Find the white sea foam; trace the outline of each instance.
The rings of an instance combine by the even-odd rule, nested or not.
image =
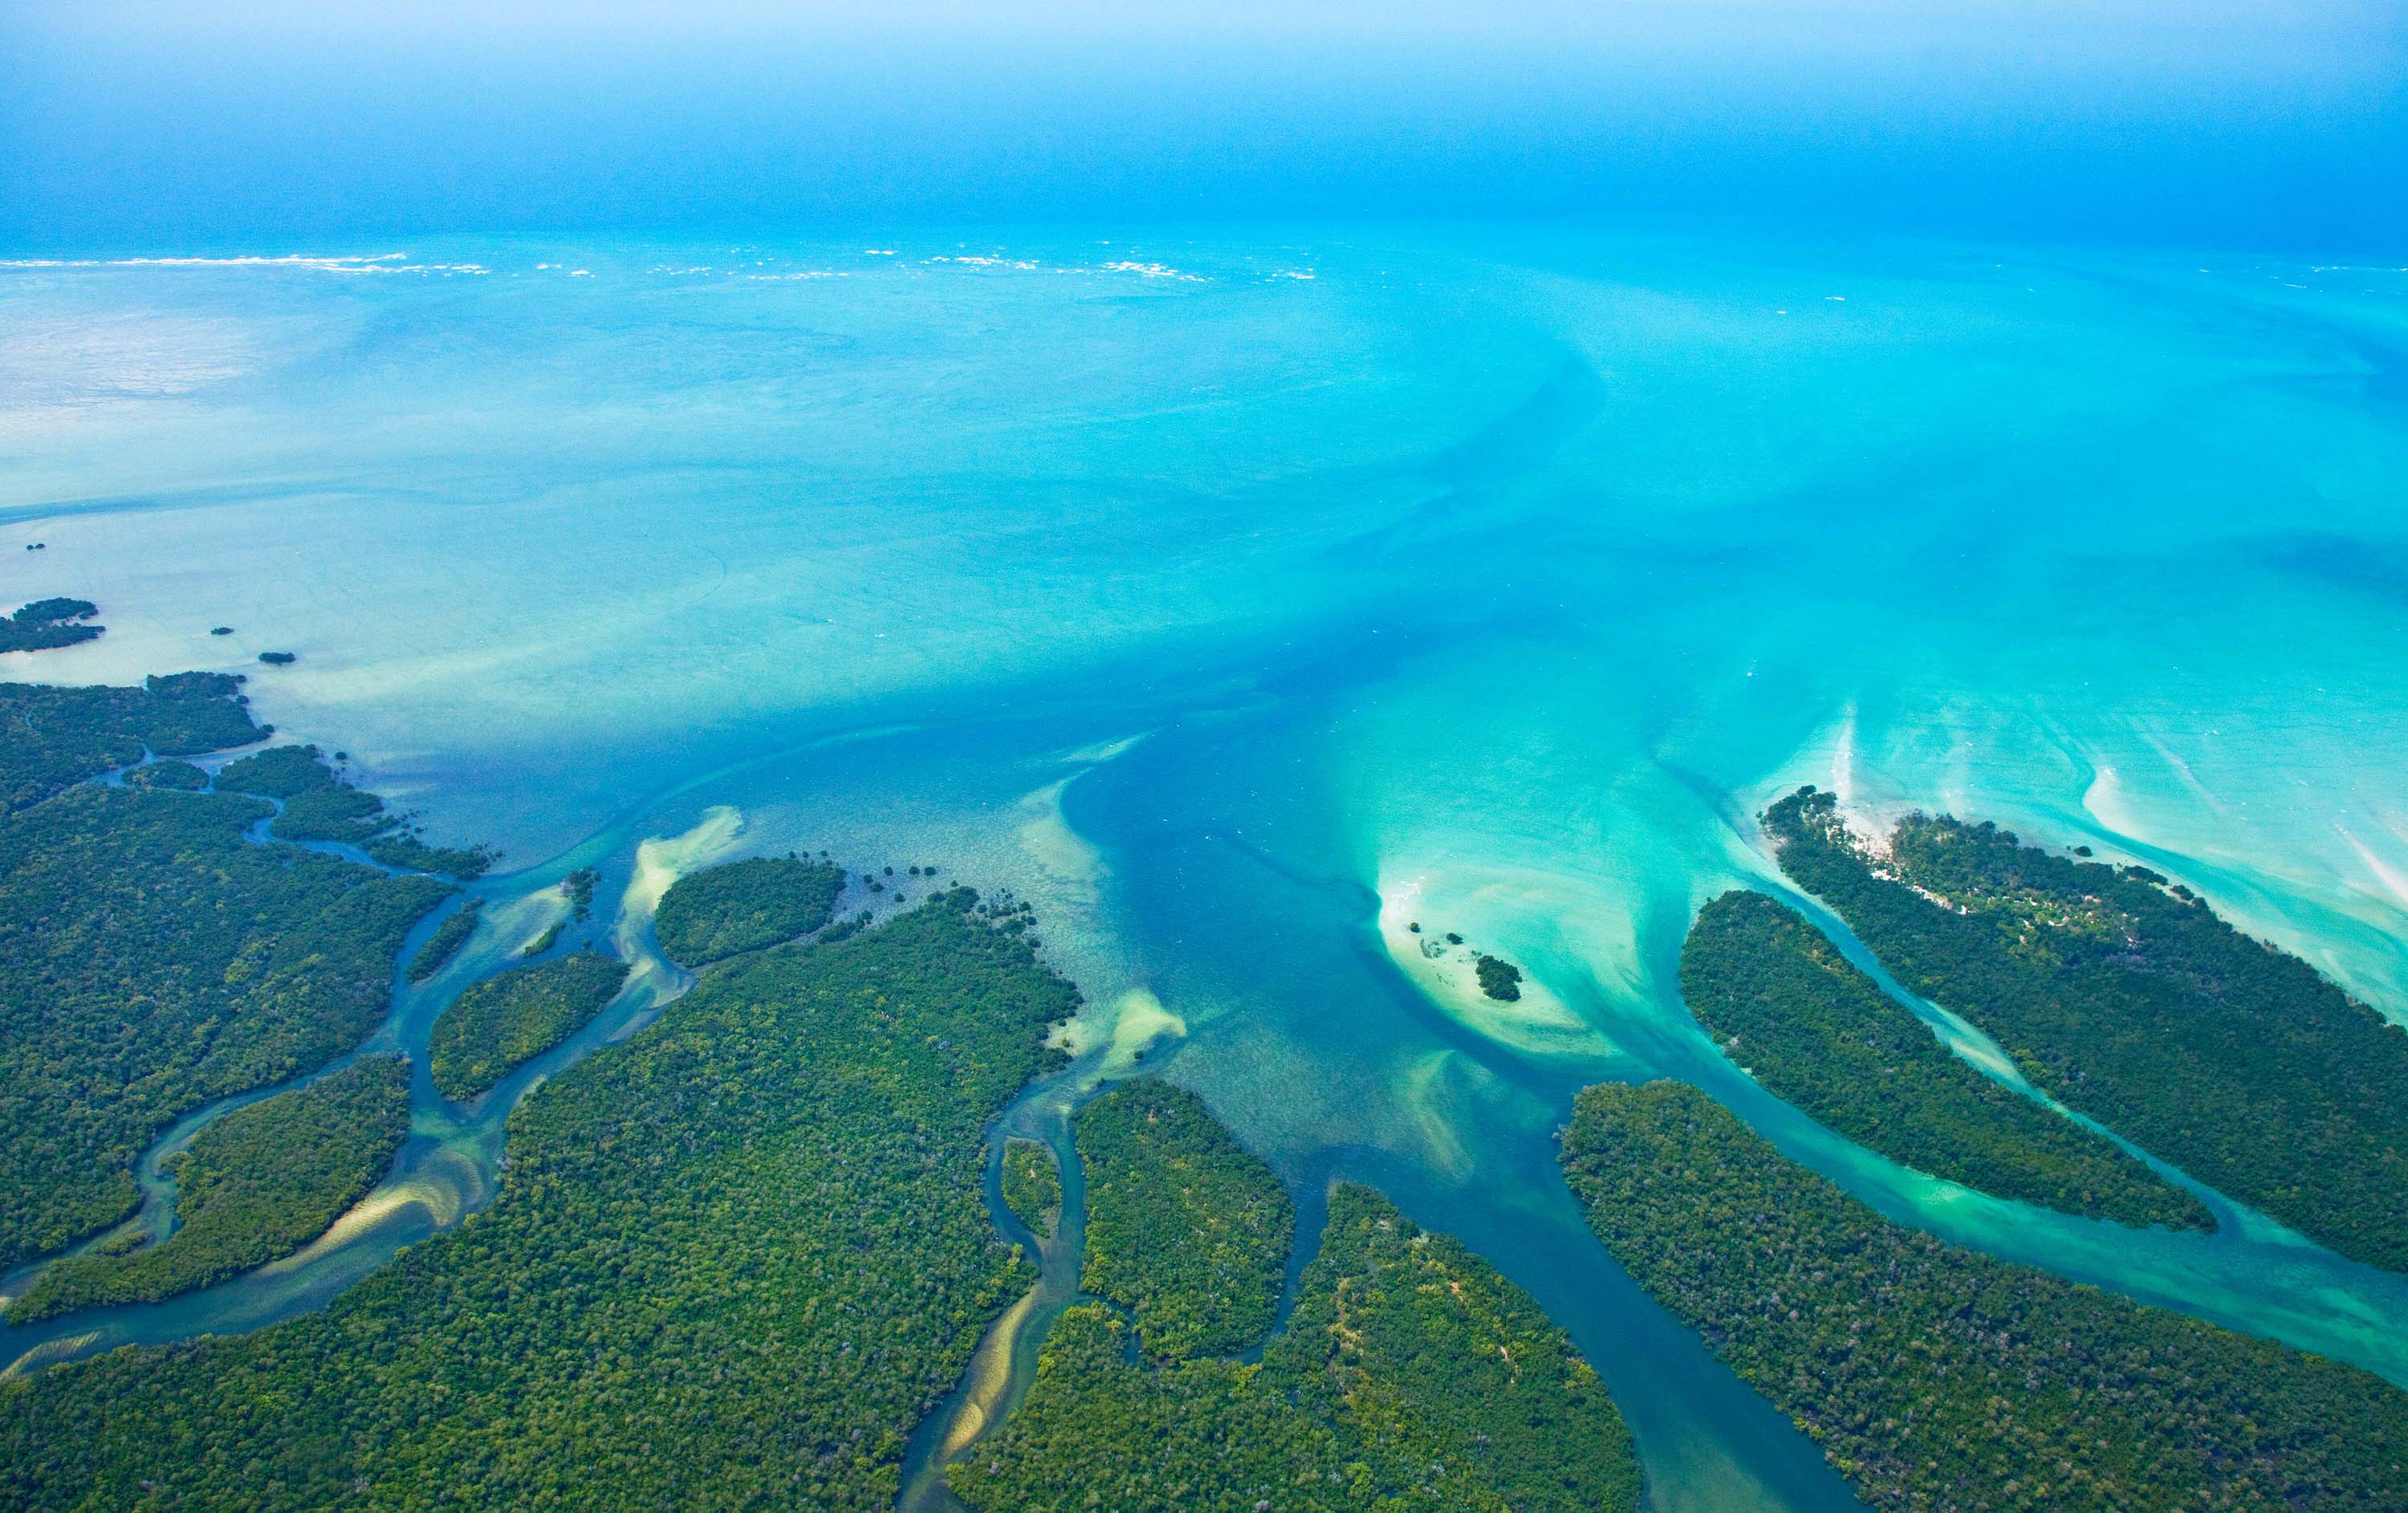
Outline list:
[[[0,267],[30,269],[64,268],[293,268],[342,274],[457,273],[483,275],[492,270],[477,263],[410,263],[405,251],[364,256],[299,254],[220,257],[162,257],[109,259],[26,259],[0,260]]]
[[[1102,271],[1133,274],[1145,278],[1194,282],[1207,281],[1203,276],[1186,272],[1175,267],[1156,262],[1139,262],[1131,260],[1118,260],[1102,264]]]

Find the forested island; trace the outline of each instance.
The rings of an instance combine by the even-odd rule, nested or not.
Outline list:
[[[153,1301],[210,1284],[293,1252],[322,1234],[383,1176],[408,1131],[408,1063],[394,1056],[367,1057],[300,1089],[263,1100],[211,1120],[168,1165],[177,1183],[177,1231],[163,1242],[123,1251],[106,1244],[92,1253],[63,1259],[46,1269],[7,1311],[10,1322],[24,1322],[93,1306]]]
[[[1039,1066],[1046,1029],[1076,1009],[1077,995],[1016,937],[988,924],[968,890],[951,890],[840,943],[774,947],[714,969],[659,1021],[558,1076],[512,1114],[503,1189],[491,1206],[342,1294],[325,1311],[244,1336],[113,1353],[0,1386],[0,1508],[184,1508],[270,1513],[337,1506],[626,1508],[891,1508],[905,1434],[956,1379],[981,1333],[1030,1274],[995,1232],[982,1200],[983,1128]]]
[[[1985,1075],[1943,1046],[1928,1024],[1855,967],[1801,915],[1763,893],[1733,890],[1703,906],[1684,944],[1679,975],[1685,1003],[1727,1055],[1771,1092],[1840,1135],[1910,1167],[2008,1198],[2132,1224],[2207,1229],[2214,1223],[2204,1206],[2108,1141]]]
[[[552,961],[513,967],[473,984],[442,1012],[431,1031],[428,1047],[431,1075],[437,1090],[447,1098],[461,1103],[489,1091],[519,1064],[566,1038],[594,1017],[621,988],[629,971],[627,963],[595,950],[580,950]]]
[[[195,674],[150,679],[143,689],[0,686],[0,716],[23,737],[0,743],[0,788],[11,811],[0,820],[0,1265],[55,1250],[122,1220],[137,1205],[133,1162],[175,1120],[215,1100],[294,1078],[356,1045],[381,1018],[402,939],[451,890],[435,878],[399,877],[313,849],[251,842],[245,834],[273,811],[259,798],[158,785],[108,786],[81,782],[155,753],[185,756],[260,740],[233,678]]]
[[[1522,997],[1520,984],[1524,976],[1518,966],[1492,954],[1482,952],[1475,957],[1475,972],[1478,982],[1484,995],[1493,1000],[1503,1002],[1516,1002]]]
[[[681,965],[694,968],[797,937],[826,925],[845,882],[844,870],[829,864],[792,858],[753,858],[711,868],[680,878],[659,901],[653,927],[664,953]]]
[[[1036,1381],[1017,1412],[948,1472],[952,1490],[979,1513],[1253,1513],[1376,1508],[1527,1513],[1628,1513],[1639,1506],[1640,1477],[1628,1434],[1601,1382],[1527,1296],[1450,1237],[1423,1233],[1376,1192],[1344,1184],[1331,1193],[1327,1221],[1289,1324],[1251,1365],[1195,1351],[1134,1359],[1127,1322],[1111,1306],[1072,1307],[1046,1339]],[[1276,1179],[1187,1095],[1167,1100],[1167,1085],[1139,1083],[1106,1115],[1123,1191],[1196,1193],[1168,1223],[1127,1230],[1123,1273],[1167,1279],[1143,1291],[1158,1296],[1197,1274],[1192,1254],[1200,1225],[1250,1308],[1262,1277],[1277,1277],[1286,1262],[1290,1228],[1257,1221],[1280,1191]],[[1124,1127],[1151,1112],[1155,1137],[1129,1144]],[[1215,1345],[1241,1349],[1260,1342],[1223,1337]]]
[[[1823,1444],[1828,1457],[1876,1509],[1981,1509],[1987,1513],[2123,1513],[2141,1508],[2243,1513],[2387,1513],[2408,1506],[2408,1394],[2363,1371],[1954,1247],[1886,1220],[1828,1181],[1793,1163],[1699,1091],[1679,1083],[1595,1086],[1581,1094],[1562,1148],[1566,1175],[1599,1237],[1644,1289],[1705,1336],[1717,1354]]]
[[[53,649],[92,640],[102,635],[105,627],[88,622],[98,613],[98,607],[90,601],[65,597],[52,597],[27,603],[8,616],[0,619],[0,652]]]
[[[517,954],[527,959],[540,957],[552,949],[568,929],[586,921],[590,917],[593,896],[599,880],[599,873],[592,867],[581,867],[566,875],[559,885],[569,906],[569,914],[552,921],[534,939],[522,948]]]
[[[1007,1206],[1037,1236],[1050,1236],[1059,1217],[1064,1192],[1052,1151],[1040,1141],[1013,1137],[1007,1140],[1002,1162],[1001,1188]]]
[[[474,933],[481,918],[482,898],[471,898],[441,921],[412,958],[406,971],[407,980],[415,986],[429,980],[448,964]]]
[[[561,884],[570,906],[570,922],[582,923],[590,918],[594,896],[600,880],[600,874],[595,867],[585,866],[572,871],[564,878]]]
[[[1898,823],[1878,859],[1849,834],[1830,794],[1805,788],[1771,806],[1763,818],[1784,872],[1832,907],[1907,988],[1963,1016],[2000,1042],[2031,1083],[2232,1198],[2250,1204],[2347,1257],[2408,1270],[2408,1034],[2344,992],[2299,959],[2233,930],[2195,895],[2144,868],[2082,861],[2031,848],[1994,825],[1914,814]]]
[[[1125,1307],[1145,1352],[1158,1359],[1236,1352],[1262,1338],[1276,1313],[1294,1228],[1294,1206],[1272,1171],[1234,1139],[1196,1095],[1164,1081],[1146,1079],[1125,1085],[1088,1104],[1076,1117],[1075,1142],[1087,1184],[1083,1290]]]

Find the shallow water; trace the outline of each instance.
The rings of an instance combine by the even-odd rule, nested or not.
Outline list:
[[[395,1002],[394,1043],[418,1043],[443,998],[542,926],[540,891],[591,862],[639,951],[645,878],[719,855],[826,848],[857,865],[916,864],[1035,900],[1048,953],[1087,991],[1086,1070],[1160,1069],[1193,1087],[1305,1196],[1338,1174],[1377,1181],[1426,1225],[1455,1232],[1539,1295],[1606,1376],[1636,1427],[1659,1509],[1848,1506],[1815,1450],[1633,1289],[1582,1228],[1555,1170],[1552,1134],[1585,1081],[1667,1074],[1699,1079],[1794,1154],[1893,1214],[1964,1242],[2408,1377],[2408,1288],[2240,1213],[2216,1236],[2141,1234],[2008,1206],[1894,1168],[1756,1092],[1695,1032],[1672,991],[1679,942],[1696,905],[1727,886],[1781,887],[1751,817],[1784,787],[1813,780],[1870,816],[1944,806],[2158,867],[2397,1017],[2408,1008],[2408,711],[2396,673],[2408,644],[2408,273],[2154,253],[1755,242],[1526,230],[1265,230],[1202,236],[1096,231],[668,246],[430,241],[381,265],[0,267],[0,589],[98,599],[108,635],[0,674],[93,681],[182,666],[248,667],[261,717],[336,749],[446,839],[494,839],[509,852],[471,962]],[[309,1255],[130,1319],[72,1319],[7,1355],[249,1326],[323,1299],[489,1191],[498,1120],[430,1107],[394,1182]],[[1446,930],[1522,964],[1533,991],[1509,1010],[1418,949]],[[568,1049],[623,1034],[679,984],[666,974]],[[1037,1327],[1007,1351],[1024,1382]]]

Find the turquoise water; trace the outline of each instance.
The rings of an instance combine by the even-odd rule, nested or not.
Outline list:
[[[452,240],[312,248],[310,263],[0,266],[0,591],[93,597],[110,631],[87,648],[0,660],[0,676],[100,681],[184,666],[248,668],[261,718],[337,749],[445,839],[493,839],[508,852],[480,948],[496,961],[568,866],[599,864],[639,950],[644,882],[723,854],[824,847],[864,865],[920,864],[1036,900],[1047,949],[1087,991],[1084,1078],[1154,1067],[1190,1085],[1307,1195],[1334,1175],[1366,1178],[1533,1289],[1603,1371],[1633,1419],[1660,1509],[1849,1506],[1813,1449],[1633,1289],[1583,1230],[1555,1171],[1551,1134],[1585,1081],[1668,1074],[1699,1078],[1789,1150],[1894,1215],[2002,1254],[2341,1356],[2408,1383],[2408,1288],[2223,1206],[2216,1236],[2137,1234],[1998,1203],[1881,1163],[1767,1100],[1715,1058],[1671,992],[1678,944],[1696,904],[1728,885],[1779,886],[1751,817],[1786,786],[1816,781],[1870,818],[1943,806],[2166,870],[2396,1017],[2408,1010],[2408,711],[2397,670],[2408,647],[2408,271],[2191,255],[1505,229],[1259,229],[1185,234],[1095,229],[667,244]],[[4,1343],[10,1357],[248,1325],[310,1305],[484,1195],[494,1120],[427,1121],[378,1215],[289,1272]],[[1531,973],[1524,1004],[1494,1006],[1419,943],[1452,929]],[[386,1033],[408,1044],[466,968],[399,1001]],[[677,990],[664,969],[595,1040]]]

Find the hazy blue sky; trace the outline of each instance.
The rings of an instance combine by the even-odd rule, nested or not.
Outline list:
[[[2021,0],[1714,0],[1679,5],[1343,3],[970,3],[803,6],[638,3],[330,6],[286,0],[18,0],[0,20],[0,241],[18,249],[251,244],[322,234],[1111,217],[1114,220],[1602,214],[1759,216],[1999,235],[2278,246],[2408,256],[2408,4]]]

